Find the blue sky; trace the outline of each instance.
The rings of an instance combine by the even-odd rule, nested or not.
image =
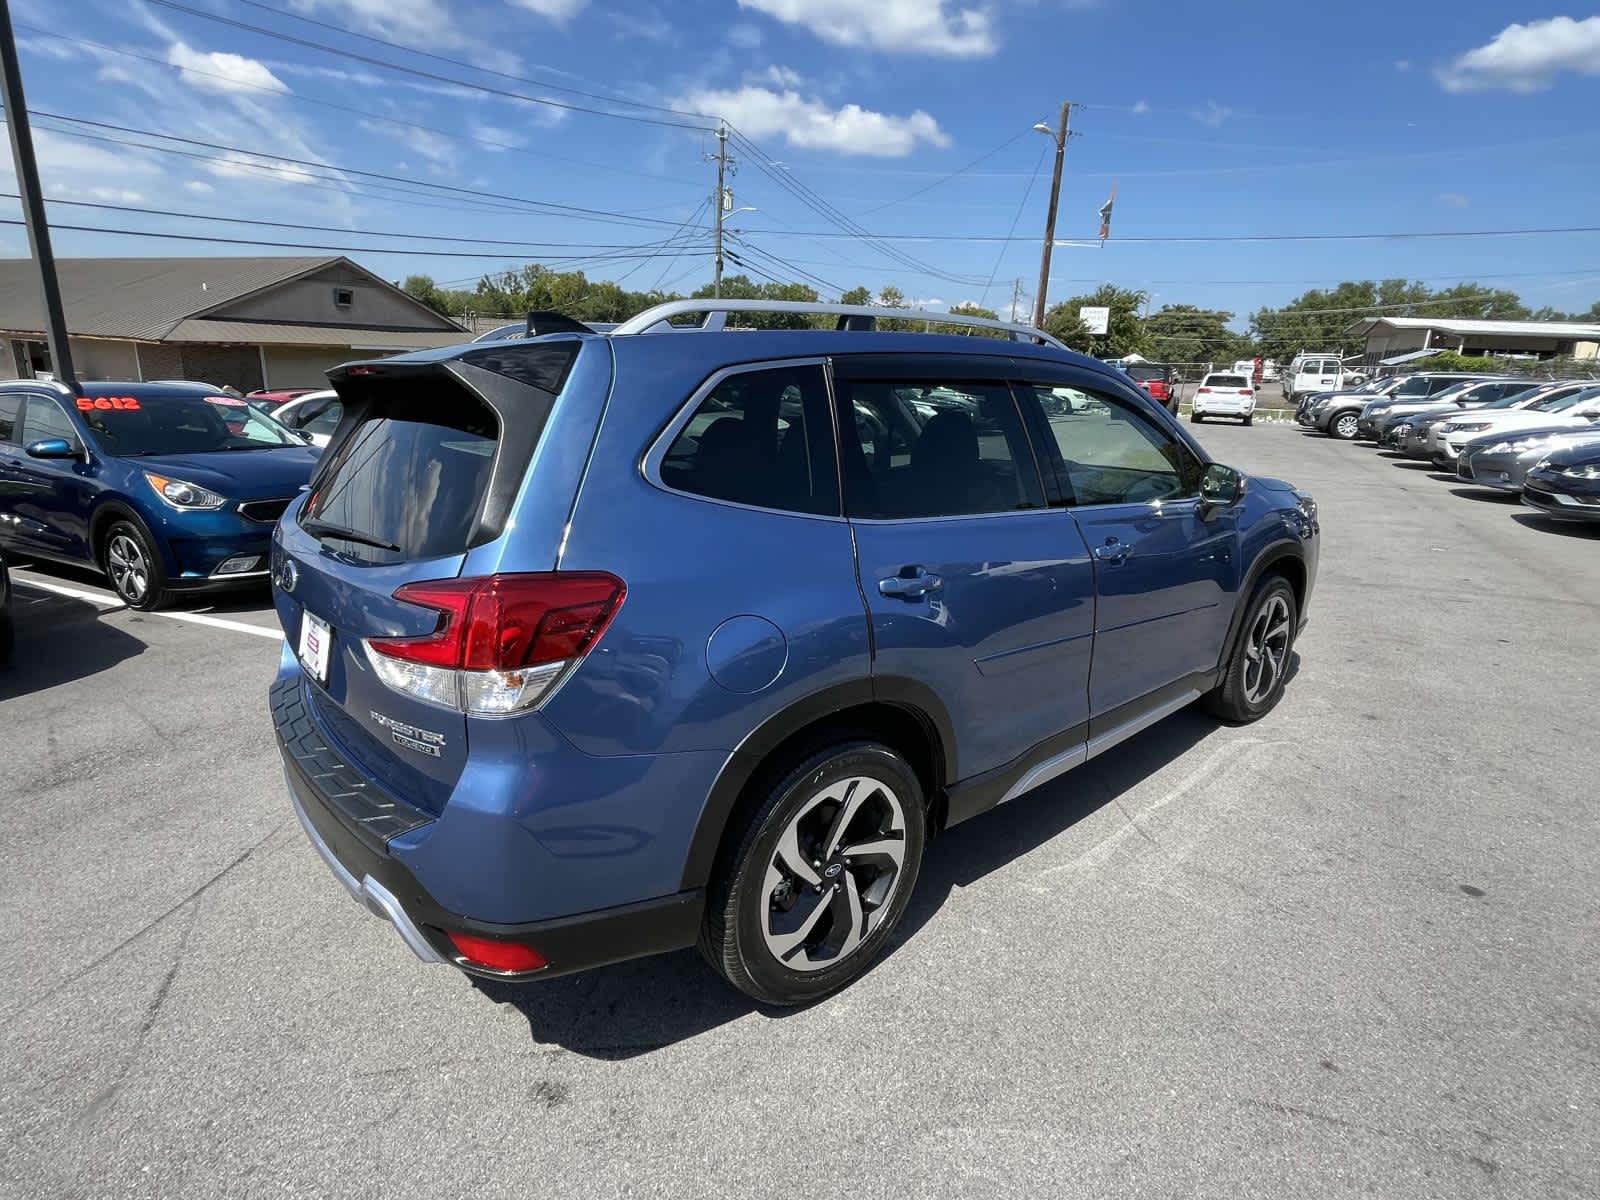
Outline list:
[[[141,0],[13,0],[30,107],[103,126],[35,120],[47,194],[58,198],[331,227],[325,234],[55,205],[56,223],[386,248],[351,255],[390,279],[421,271],[451,282],[540,256],[528,243],[554,243],[545,260],[639,288],[660,284],[687,290],[710,278],[705,229],[714,139],[701,131],[532,103],[493,90],[696,127],[722,115],[759,148],[737,147],[735,228],[768,273],[841,287],[894,285],[932,308],[975,299],[1003,309],[1016,277],[1033,293],[1052,142],[1029,127],[1076,100],[1058,238],[1051,298],[1110,282],[1152,291],[1155,304],[1192,303],[1241,313],[1344,278],[1473,279],[1518,290],[1529,303],[1582,311],[1600,297],[1600,234],[1408,241],[1136,243],[1134,237],[1474,230],[1593,224],[1600,169],[1600,15],[1470,0],[1301,6],[1247,2],[1208,6],[1107,0],[720,0],[673,7],[627,0],[184,0],[183,6],[289,35],[291,42]],[[244,246],[141,239],[59,230],[58,254],[292,253]],[[871,233],[936,235],[936,240],[867,244],[839,232],[770,177],[784,172]],[[501,72],[475,71],[345,35],[330,25]],[[1096,211],[1115,184],[1118,196],[1111,243],[1095,245]],[[123,144],[155,141],[133,128],[212,144],[166,143],[191,158]],[[400,239],[399,234],[499,240],[506,247]],[[20,228],[0,228],[0,251],[26,252]],[[445,79],[394,72],[351,55],[392,61]],[[533,200],[592,211],[529,210]]]

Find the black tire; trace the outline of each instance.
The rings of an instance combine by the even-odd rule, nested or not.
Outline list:
[[[1191,412],[1190,421],[1195,424],[1203,423],[1203,419],[1198,413]]]
[[[760,1002],[788,1006],[813,1002],[850,984],[871,966],[903,916],[916,882],[926,836],[926,801],[918,778],[901,755],[879,743],[854,739],[814,753],[789,768],[763,777],[719,858],[709,889],[699,946],[703,955],[732,985]],[[780,860],[780,844],[792,823],[799,829],[814,815],[823,824],[831,822],[829,801],[817,802],[819,794],[851,778],[865,778],[881,786],[860,807],[850,829],[870,828],[877,813],[898,802],[903,828],[900,866],[878,905],[865,914],[868,932],[834,964],[794,970],[769,945],[770,921],[793,910],[801,915],[795,925],[805,926],[803,905],[811,895],[823,894],[813,905],[826,910],[815,919],[814,932],[791,952],[788,960],[812,962],[812,950],[826,951],[828,940],[848,936],[848,912],[862,913],[875,881],[863,889],[859,881],[882,870],[867,861],[816,858],[812,864],[821,887],[794,886],[798,877],[786,877],[775,892],[765,894],[769,866]],[[802,834],[793,842],[808,859],[819,845]]]
[[[12,616],[8,609],[0,609],[0,666],[10,661],[14,646],[14,624]]]
[[[166,569],[151,537],[140,522],[119,518],[109,525],[102,539],[100,550],[100,563],[113,589],[129,608],[144,611],[158,609],[169,599]],[[130,569],[124,571],[118,564],[130,564]]]
[[[1326,428],[1329,436],[1338,440],[1354,441],[1357,437],[1359,432],[1358,424],[1359,414],[1351,410],[1333,414],[1330,418]]]
[[[1253,424],[1253,415],[1249,415],[1244,417],[1242,422],[1244,426],[1248,427]]]
[[[1246,724],[1259,719],[1272,709],[1281,697],[1289,671],[1298,627],[1298,608],[1293,588],[1283,576],[1272,573],[1261,580],[1251,595],[1235,646],[1218,685],[1203,698],[1203,705],[1214,715],[1233,724]],[[1270,684],[1260,691],[1260,666],[1252,673],[1251,667],[1259,662],[1260,647],[1252,640],[1258,629],[1269,631],[1277,627],[1280,614],[1288,629],[1280,647],[1274,642],[1273,657],[1276,664]],[[1253,647],[1258,657],[1252,658]]]

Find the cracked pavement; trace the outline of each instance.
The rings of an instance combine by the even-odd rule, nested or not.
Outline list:
[[[538,1195],[740,1197],[803,1187],[810,1195],[1530,1197],[1600,1196],[1600,850],[1593,703],[1600,677],[1600,533],[1560,530],[1517,506],[1375,454],[1280,426],[1197,428],[1221,461],[1297,481],[1320,498],[1325,533],[1321,576],[1285,702],[1257,726],[1226,730],[1191,710],[933,844],[897,946],[864,980],[836,998],[797,1013],[757,1010],[686,952],[515,990],[417,964],[392,931],[354,905],[305,842],[285,799],[265,706],[278,648],[267,638],[136,614],[29,587],[30,578],[92,589],[93,580],[18,567],[19,661],[1,674],[0,1009],[0,1193],[33,1196]],[[235,605],[233,620],[266,622],[260,598]]]

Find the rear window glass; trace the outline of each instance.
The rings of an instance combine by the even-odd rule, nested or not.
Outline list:
[[[669,488],[754,507],[821,515],[838,514],[837,474],[825,379],[819,365],[736,372],[718,383],[670,443],[660,466],[660,478]]]
[[[1125,368],[1129,377],[1136,381],[1145,382],[1166,380],[1168,371],[1163,366],[1143,365],[1134,364]]]
[[[491,412],[462,393],[430,397],[420,393],[392,399],[373,409],[343,438],[301,517],[317,536],[340,542],[340,550],[362,561],[397,562],[459,554],[468,547],[492,472],[499,441],[498,423]],[[344,540],[314,526],[334,526],[361,536],[361,540]]]
[[[1212,375],[1207,377],[1202,386],[1229,388],[1245,388],[1250,386],[1250,381],[1246,376],[1229,374],[1230,375]]]

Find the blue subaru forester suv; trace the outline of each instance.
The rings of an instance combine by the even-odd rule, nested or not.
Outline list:
[[[1316,503],[1289,485],[1222,467],[1128,378],[1031,330],[991,323],[986,337],[876,332],[871,310],[709,301],[663,305],[605,335],[559,334],[413,354],[332,371],[345,414],[305,496],[279,522],[272,551],[274,597],[287,640],[270,701],[293,805],[324,861],[358,900],[391,922],[417,956],[483,976],[528,980],[695,944],[736,987],[767,1003],[800,1004],[844,986],[869,966],[905,912],[928,838],[1042,784],[1197,700],[1229,722],[1258,719],[1279,700],[1317,569]],[[838,330],[722,330],[745,306],[838,315]],[[673,329],[689,310],[710,312],[694,332]]]

